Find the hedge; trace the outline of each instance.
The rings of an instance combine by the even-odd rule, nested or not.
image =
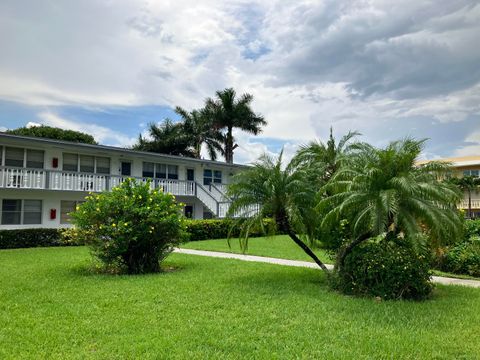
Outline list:
[[[42,247],[61,246],[74,245],[66,238],[62,236],[64,229],[48,228],[34,228],[30,229],[0,230],[0,249],[26,248],[33,247]]]
[[[36,228],[32,229],[0,230],[0,249],[6,249],[36,247],[65,246],[70,245],[75,245],[67,229],[43,228]],[[237,220],[227,219],[210,219],[208,220],[188,220],[186,223],[190,241],[194,241],[212,239],[221,239],[226,238],[230,235],[232,237],[238,237],[240,232],[240,227]],[[260,229],[255,229],[249,233],[251,237],[262,236],[263,234]],[[265,226],[271,225],[272,221],[265,219]]]

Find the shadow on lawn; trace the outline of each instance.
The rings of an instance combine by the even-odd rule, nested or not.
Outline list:
[[[123,269],[115,267],[111,267],[105,266],[94,261],[86,262],[74,265],[69,268],[69,272],[75,275],[85,277],[93,277],[91,276],[110,278],[114,277],[123,278],[147,277],[151,276],[164,275],[178,272],[184,270],[184,266],[179,265],[175,264],[167,263],[161,265],[161,271],[155,273],[135,274],[129,274]]]

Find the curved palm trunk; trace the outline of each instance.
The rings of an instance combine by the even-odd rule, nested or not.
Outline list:
[[[355,247],[364,241],[370,238],[372,236],[369,234],[364,234],[342,248],[338,254],[334,269],[337,271],[338,270],[342,267],[343,267],[346,256],[352,252]]]
[[[306,254],[310,256],[319,267],[326,272],[328,272],[328,270],[324,263],[320,260],[310,248],[299,238],[291,228],[289,221],[285,215],[276,216],[276,221],[279,229],[288,235]]]

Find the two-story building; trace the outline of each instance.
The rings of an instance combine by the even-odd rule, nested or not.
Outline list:
[[[17,136],[0,133],[0,229],[39,227],[60,227],[69,225],[69,213],[91,192],[109,191],[127,178],[133,178],[143,181],[150,179],[152,187],[159,188],[176,196],[177,200],[185,204],[184,212],[187,217],[197,219],[224,217],[228,211],[229,203],[224,194],[231,177],[245,166],[213,161],[130,150],[116,147],[75,143],[39,138]]]
[[[447,162],[451,164],[454,170],[452,175],[457,177],[470,176],[480,177],[480,156],[467,156],[463,157],[459,157],[443,158],[436,161]],[[480,217],[480,188],[478,190],[471,192],[471,199],[472,213],[473,217]],[[459,209],[467,210],[469,201],[468,198],[468,192],[465,191],[463,200],[457,205]],[[429,161],[421,161],[417,164],[422,164]]]

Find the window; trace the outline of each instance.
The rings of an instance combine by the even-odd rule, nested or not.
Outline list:
[[[44,151],[40,150],[35,150],[27,149],[26,152],[26,167],[29,168],[37,168],[42,169],[44,166]]]
[[[142,176],[144,177],[148,177],[153,178],[154,176],[155,164],[150,162],[143,162],[143,169]]]
[[[75,154],[64,153],[63,156],[63,170],[66,171],[78,171],[78,156],[79,155]]]
[[[208,169],[205,169],[204,172],[204,182],[203,180],[204,185],[210,185],[210,184],[212,181],[212,170]]]
[[[4,165],[7,166],[19,167],[36,168],[44,168],[44,150],[36,150],[20,148],[10,147],[5,147],[5,158]],[[1,153],[2,147],[0,147],[0,155]]]
[[[168,179],[178,179],[178,166],[174,165],[168,165]]]
[[[156,171],[155,176],[156,178],[165,179],[167,178],[167,166],[164,164],[156,164]]]
[[[2,200],[2,224],[8,225],[23,224],[42,224],[42,200],[29,200],[7,199]]]
[[[204,185],[209,185],[213,182],[214,183],[222,183],[222,172],[217,170],[214,171],[210,169],[205,169],[204,172]]]
[[[220,171],[214,171],[214,175],[213,182],[216,183],[222,183],[222,172]]]
[[[84,202],[82,201],[66,201],[62,200],[61,202],[60,217],[60,223],[63,224],[69,224],[71,219],[70,214],[72,212],[76,210],[76,206]]]
[[[110,158],[104,157],[96,157],[96,173],[103,174],[110,174]]]
[[[69,153],[63,153],[63,171],[78,171],[87,173],[110,174],[110,158],[106,157],[96,157],[88,155],[81,155]]]
[[[22,148],[18,148],[6,147],[5,152],[5,166],[23,167],[24,165],[24,149]]]
[[[42,210],[42,201],[40,200],[24,200],[23,213],[23,224],[41,224]]]
[[[80,172],[94,173],[95,169],[95,158],[92,156],[80,155]]]
[[[153,177],[159,179],[178,179],[178,165],[169,165],[157,163],[147,162],[143,162],[143,168],[142,177]]]
[[[21,200],[4,199],[2,202],[2,224],[21,224]]]
[[[479,170],[464,170],[463,173],[464,176],[472,176],[479,177]]]

